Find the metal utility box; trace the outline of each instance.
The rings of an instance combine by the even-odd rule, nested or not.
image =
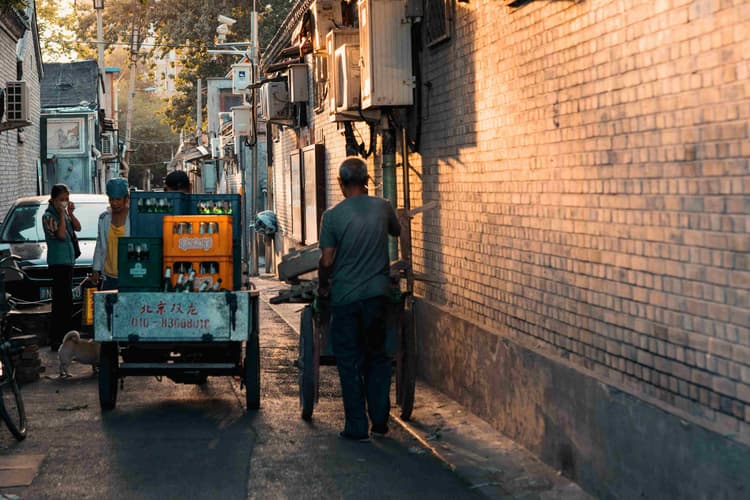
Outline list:
[[[155,292],[160,290],[162,275],[162,242],[161,238],[145,237],[120,237],[118,241],[118,289],[122,292]]]
[[[252,63],[239,63],[232,65],[232,92],[235,94],[242,94],[247,92],[249,87],[253,82],[253,78]]]
[[[248,105],[241,106],[236,106],[231,108],[233,133],[234,136],[240,136],[253,137],[254,133],[252,117],[251,113],[254,108]]]
[[[414,79],[412,69],[411,38],[411,24],[406,17],[406,3],[402,0],[359,0],[358,4],[360,25],[359,32],[359,48],[361,64],[361,109],[384,106],[409,106],[413,104],[413,95]]]
[[[291,64],[288,69],[288,83],[290,102],[294,103],[298,102],[307,103],[309,98],[308,79],[308,68],[307,64]]]

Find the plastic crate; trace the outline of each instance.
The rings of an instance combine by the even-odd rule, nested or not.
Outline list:
[[[120,237],[118,241],[118,290],[123,292],[134,291],[159,291],[162,279],[162,242],[161,238],[143,237]]]
[[[164,256],[169,258],[196,257],[202,257],[206,256],[232,258],[233,244],[232,217],[227,215],[219,216],[182,216],[164,216],[163,221]]]
[[[235,240],[240,240],[242,236],[242,230],[241,223],[242,219],[241,204],[241,198],[239,194],[191,194],[186,196],[186,213],[190,215],[228,215],[232,216],[233,236]]]
[[[187,210],[186,195],[179,192],[131,192],[129,215],[131,236],[156,237],[162,238],[163,216],[188,215]]]
[[[164,258],[164,270],[162,274],[166,275],[167,268],[169,268],[171,290],[174,290],[179,280],[179,276],[182,275],[183,282],[188,279],[191,270],[195,271],[192,291],[196,292],[200,290],[202,285],[206,283],[205,291],[212,289],[219,279],[221,279],[220,289],[234,290],[234,266],[231,258],[211,257],[204,257],[198,258],[185,257],[181,258]]]

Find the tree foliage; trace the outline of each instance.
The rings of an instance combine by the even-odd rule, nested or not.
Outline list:
[[[103,37],[108,46],[105,60],[109,60],[115,47],[130,46],[133,31],[140,31],[140,40],[154,43],[143,43],[139,55],[139,67],[147,71],[153,61],[173,49],[177,50],[180,57],[180,69],[176,79],[176,93],[163,108],[163,117],[174,131],[195,130],[197,78],[224,76],[238,58],[231,56],[211,56],[207,49],[215,46],[216,29],[219,24],[217,17],[221,14],[237,19],[227,38],[227,42],[242,42],[250,40],[250,15],[253,3],[245,0],[105,0]],[[43,6],[39,14],[41,24],[48,26],[57,25],[74,33],[75,43],[66,43],[62,31],[56,45],[45,44],[46,50],[61,52],[68,50],[74,45],[78,54],[94,58],[96,53],[96,17],[92,2],[77,1],[70,15],[61,14],[54,8],[56,0],[40,0]],[[266,5],[259,5],[259,41],[262,48],[270,41],[292,4],[291,0],[270,0]]]

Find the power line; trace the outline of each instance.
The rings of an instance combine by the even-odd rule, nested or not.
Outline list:
[[[179,144],[179,140],[167,141],[152,141],[136,139],[131,138],[130,142],[134,143],[143,144],[156,144],[154,145],[163,144],[170,144],[177,145]]]
[[[181,45],[163,44],[147,43],[143,42],[140,47],[149,47],[172,48],[194,48],[199,47],[194,44],[186,45],[188,44]],[[78,44],[88,44],[95,45],[99,42],[95,40],[90,40],[66,39],[62,41],[54,39],[48,38],[46,39],[59,44],[73,43]],[[107,45],[118,46],[124,46],[129,47],[131,44],[124,42],[102,42]],[[207,47],[204,49],[219,49],[219,47]]]

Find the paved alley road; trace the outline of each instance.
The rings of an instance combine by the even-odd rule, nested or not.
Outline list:
[[[261,300],[262,410],[247,414],[242,407],[244,398],[235,379],[211,377],[205,386],[182,385],[152,377],[134,377],[126,379],[115,410],[102,416],[99,409],[96,380],[87,366],[74,365],[74,379],[57,379],[57,361],[45,347],[42,352],[47,371],[45,378],[23,388],[29,419],[29,436],[25,442],[15,443],[5,429],[0,429],[0,455],[5,457],[44,456],[32,485],[0,490],[27,498],[145,498],[271,499],[276,498],[473,498],[478,494],[396,425],[388,437],[365,444],[342,441],[337,437],[343,419],[335,367],[322,367],[321,400],[309,425],[300,419],[295,365],[298,336]]]

